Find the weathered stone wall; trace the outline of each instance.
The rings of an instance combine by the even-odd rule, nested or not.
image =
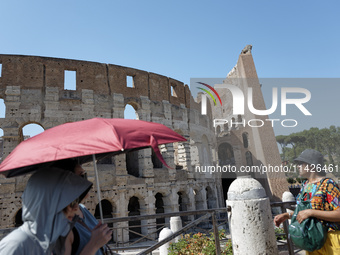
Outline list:
[[[216,127],[217,141],[217,148],[222,144],[229,143],[233,149],[235,165],[239,171],[242,166],[280,166],[282,162],[280,157],[271,121],[264,121],[270,117],[266,116],[261,116],[251,113],[247,107],[245,107],[244,115],[233,115],[233,98],[229,90],[220,88],[216,89],[225,103],[221,108],[213,107],[213,117],[217,119],[226,119],[230,122],[226,125],[220,125]],[[245,53],[240,54],[237,64],[224,81],[225,84],[233,85],[241,89],[245,97],[245,105],[247,105],[248,92],[248,88],[252,88],[253,94],[253,104],[255,109],[262,110],[266,109],[259,81],[252,56],[250,50]],[[288,190],[288,185],[284,172],[269,172],[264,174],[254,171],[246,173],[239,173],[239,175],[249,175],[259,180],[265,189],[268,196],[272,201],[281,201],[282,193]],[[253,121],[248,125],[248,120],[259,120],[263,121],[264,125],[260,123]],[[250,157],[252,162],[247,162],[247,153]],[[230,121],[232,118],[236,124],[231,126]],[[230,175],[223,175],[227,178],[236,177],[229,174]],[[246,146],[243,135],[247,137]],[[251,127],[253,126],[262,126],[260,127]]]
[[[139,200],[139,214],[153,214],[159,210],[156,206],[156,195],[162,197],[164,212],[201,209],[224,206],[225,195],[230,183],[221,181],[222,174],[211,174],[194,172],[195,167],[202,164],[216,166],[225,156],[219,151],[220,145],[231,144],[234,154],[234,164],[239,167],[248,164],[245,154],[250,152],[254,165],[267,164],[281,164],[273,130],[270,125],[258,130],[240,125],[213,127],[213,119],[225,116],[241,121],[246,118],[256,118],[248,113],[243,116],[231,116],[232,104],[231,94],[219,92],[224,103],[223,109],[209,104],[208,115],[202,115],[200,103],[195,103],[188,86],[179,81],[157,74],[122,66],[74,60],[29,56],[0,55],[0,62],[2,66],[2,74],[0,78],[0,98],[4,100],[6,111],[5,118],[0,119],[0,126],[4,133],[2,140],[3,144],[3,157],[7,156],[23,138],[22,129],[26,124],[35,123],[47,129],[60,124],[97,117],[112,118],[124,118],[124,111],[127,104],[132,105],[140,119],[164,124],[187,138],[188,142],[169,144],[160,146],[160,150],[165,160],[173,168],[169,169],[155,164],[151,149],[138,151],[136,157],[137,173],[131,173],[127,166],[125,153],[98,163],[102,199],[105,203],[104,210],[106,216],[123,217],[135,212],[129,212],[130,199]],[[0,177],[0,228],[13,227],[22,204],[20,198],[29,175],[7,179]],[[228,76],[229,82],[234,80],[243,81],[235,83],[244,91],[248,86],[253,87],[257,100],[254,107],[261,110],[264,106],[263,99],[251,53],[241,54],[236,66]],[[278,199],[287,186],[284,178],[280,175],[268,175],[268,178],[258,178],[273,201]],[[76,71],[76,90],[64,90],[64,70]],[[95,187],[90,193],[90,197],[85,203],[92,213],[97,213],[97,201]],[[88,171],[89,180],[94,181],[93,165],[88,164],[83,167]],[[118,241],[123,242],[128,240],[128,233],[118,235]],[[127,76],[133,77],[133,87],[127,87]],[[247,134],[248,147],[244,146],[243,134]],[[127,227],[126,223],[122,223],[117,226]],[[142,228],[143,234],[150,230]],[[237,175],[228,175],[229,180]]]
[[[6,108],[6,117],[0,120],[0,126],[4,132],[3,139],[3,152],[5,157],[23,140],[22,129],[25,125],[32,123],[38,124],[47,129],[66,122],[78,121],[95,117],[114,118],[123,118],[126,104],[132,105],[140,119],[164,124],[187,138],[187,142],[159,146],[164,158],[173,169],[157,168],[153,165],[151,149],[142,150],[138,152],[139,178],[130,174],[126,165],[126,154],[119,155],[98,164],[100,184],[103,198],[112,208],[106,208],[112,216],[120,217],[129,215],[129,202],[132,197],[137,197],[140,208],[140,214],[152,214],[156,212],[155,201],[157,192],[162,195],[165,212],[179,211],[180,207],[189,210],[208,208],[207,196],[212,197],[216,207],[223,206],[216,201],[221,201],[217,196],[217,181],[214,177],[195,179],[193,177],[191,153],[189,143],[196,143],[200,152],[195,157],[195,161],[200,161],[199,157],[203,156],[201,146],[202,134],[210,143],[209,156],[213,161],[216,157],[215,152],[216,137],[209,121],[200,115],[197,110],[188,108],[191,96],[189,87],[180,82],[168,77],[131,68],[101,63],[30,56],[0,55],[0,62],[2,66],[2,74],[0,78],[0,96],[4,101]],[[1,176],[0,183],[0,228],[14,227],[15,219],[21,207],[21,202],[20,198],[29,176],[5,179]],[[64,70],[76,71],[76,90],[64,90]],[[92,213],[96,213],[96,207],[98,203],[95,188],[90,193],[90,197],[85,204]],[[88,164],[83,167],[88,171],[89,180],[94,181],[93,165]],[[190,124],[190,111],[196,112],[197,120],[192,128]],[[133,76],[133,87],[127,87],[126,76]],[[117,237],[121,241],[128,241],[128,235]],[[194,138],[190,138],[190,130],[196,134]],[[179,192],[183,198],[179,206]],[[195,194],[199,194],[200,198],[195,198]],[[142,232],[148,231],[142,228]]]

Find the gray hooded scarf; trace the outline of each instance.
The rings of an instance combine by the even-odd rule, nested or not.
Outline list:
[[[63,241],[70,230],[70,223],[63,213],[63,209],[69,205],[73,201],[79,197],[82,199],[92,186],[92,183],[68,171],[61,170],[56,168],[46,168],[38,171],[31,176],[28,182],[22,197],[23,212],[22,216],[23,220],[23,225],[6,236],[0,243],[0,254],[12,255],[24,255],[28,254],[41,255],[46,254],[50,255],[52,251],[57,254],[62,251],[64,245]]]

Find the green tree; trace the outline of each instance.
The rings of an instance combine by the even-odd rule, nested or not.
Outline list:
[[[320,128],[313,127],[308,130],[304,130],[300,132],[291,134],[286,136],[280,135],[276,137],[277,142],[279,143],[282,149],[283,157],[284,160],[292,160],[298,156],[302,151],[308,148],[317,150],[321,152],[327,160],[327,164],[340,165],[340,128],[333,125],[328,128],[318,129]],[[340,173],[337,174],[340,175]]]
[[[290,144],[292,146],[294,154],[294,158],[298,157],[297,156],[297,152],[296,151],[297,147],[303,145],[304,141],[305,143],[306,138],[302,135],[298,133],[294,133],[287,136],[287,138],[285,140],[286,144]]]
[[[278,135],[280,136],[276,136],[276,137],[277,144],[278,142],[281,147],[282,153],[282,160],[285,161],[285,150],[287,145],[285,139],[288,137],[284,135]]]

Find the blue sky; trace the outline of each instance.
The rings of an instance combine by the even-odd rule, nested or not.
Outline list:
[[[340,78],[340,69],[339,30],[340,20],[339,15],[340,3],[336,1],[240,1],[129,1],[102,0],[98,1],[48,1],[0,0],[0,7],[0,53],[30,55],[75,59],[127,66],[165,75],[189,84],[192,77],[225,77],[236,63],[240,52],[246,44],[252,44],[254,61],[260,78]],[[335,125],[339,125],[339,112],[330,109],[325,114]],[[334,91],[321,90],[323,98],[336,94]],[[334,90],[340,92],[339,86]]]

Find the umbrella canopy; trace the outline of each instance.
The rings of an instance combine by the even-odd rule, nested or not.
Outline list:
[[[13,177],[33,171],[49,162],[69,158],[79,158],[81,163],[91,161],[94,154],[99,157],[105,156],[109,154],[117,154],[125,152],[128,150],[141,149],[151,146],[163,164],[167,166],[158,148],[158,145],[175,142],[186,141],[186,139],[174,131],[162,124],[138,120],[116,119],[94,118],[93,119],[63,124],[49,129],[40,134],[21,142],[5,159],[0,165],[0,172],[7,177]]]

